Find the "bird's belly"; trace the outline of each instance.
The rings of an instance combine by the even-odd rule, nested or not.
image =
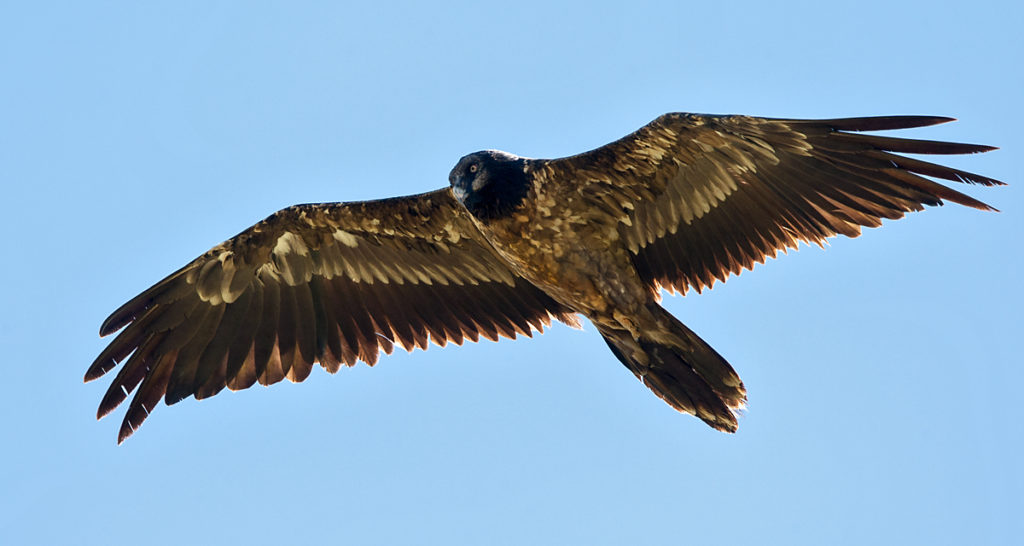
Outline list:
[[[617,234],[600,233],[592,229],[573,230],[565,229],[555,230],[542,228],[535,224],[525,223],[514,230],[491,230],[490,239],[495,248],[509,263],[515,272],[543,290],[557,301],[591,318],[610,312],[614,309],[631,309],[643,304],[647,292],[637,274],[626,249],[618,240]]]

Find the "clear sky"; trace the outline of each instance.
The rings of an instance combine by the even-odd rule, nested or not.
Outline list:
[[[1020,2],[684,2],[459,4],[179,2],[13,2],[0,9],[0,179],[3,183],[5,256],[0,273],[1,410],[6,435],[0,454],[0,543],[13,544],[345,543],[350,544],[1010,544],[1023,530],[1021,452],[1024,437],[1021,272],[1024,45]],[[559,325],[538,338],[398,354],[330,376],[318,367],[303,385],[286,383],[158,408],[140,431],[119,448],[114,441],[124,409],[97,423],[94,412],[110,378],[83,385],[82,374],[104,345],[97,328],[111,310],[184,263],[281,207],[304,202],[356,200],[414,193],[442,187],[459,156],[492,147],[539,158],[569,155],[612,141],[669,110],[787,117],[929,114],[959,117],[959,123],[911,131],[906,136],[993,144],[1003,150],[947,163],[1007,181],[1009,188],[967,187],[967,192],[1003,210],[999,215],[946,205],[820,249],[806,247],[715,287],[710,293],[666,299],[665,305],[734,364],[750,389],[750,406],[736,435],[721,434],[663,404],[618,363],[589,323],[581,333]]]

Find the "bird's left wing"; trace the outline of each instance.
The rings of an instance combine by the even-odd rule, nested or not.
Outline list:
[[[895,138],[860,132],[909,128],[953,121],[949,118],[918,116],[873,117],[824,120],[791,120],[675,113],[664,115],[621,140],[576,156],[542,162],[548,180],[570,181],[588,205],[593,221],[614,224],[632,254],[639,273],[655,293],[661,287],[682,292],[692,287],[699,291],[802,242],[820,243],[836,233],[856,237],[862,229],[945,200],[981,209],[992,207],[926,177],[986,185],[1003,184],[987,177],[907,157],[899,154],[961,154],[992,150],[988,146]]]
[[[119,432],[119,443],[136,430],[161,399],[170,405],[189,396],[208,398],[226,387],[237,391],[258,382],[267,386],[287,378],[298,383],[308,376],[315,361],[331,372],[360,360],[374,364],[380,350],[390,353],[395,343],[408,350],[427,347],[428,339],[439,345],[482,337],[493,340],[543,329],[554,318],[576,326],[575,315],[507,268],[446,189],[419,195],[366,202],[300,205],[284,209],[214,248],[120,307],[101,325],[101,336],[124,329],[97,358],[85,375],[86,382],[102,376],[127,358],[99,405],[98,418],[110,413],[137,388]]]

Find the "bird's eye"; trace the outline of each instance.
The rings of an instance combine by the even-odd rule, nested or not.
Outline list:
[[[469,172],[472,173],[476,173],[478,170],[478,165],[474,163],[469,166]]]

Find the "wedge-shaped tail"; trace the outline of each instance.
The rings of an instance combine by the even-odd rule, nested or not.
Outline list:
[[[606,342],[618,359],[658,396],[678,411],[694,415],[716,429],[727,432],[735,432],[737,428],[737,413],[746,406],[746,391],[738,375],[728,362],[696,334],[658,305],[653,303],[648,306],[664,327],[663,331],[645,333],[637,340],[627,331],[598,327]]]

